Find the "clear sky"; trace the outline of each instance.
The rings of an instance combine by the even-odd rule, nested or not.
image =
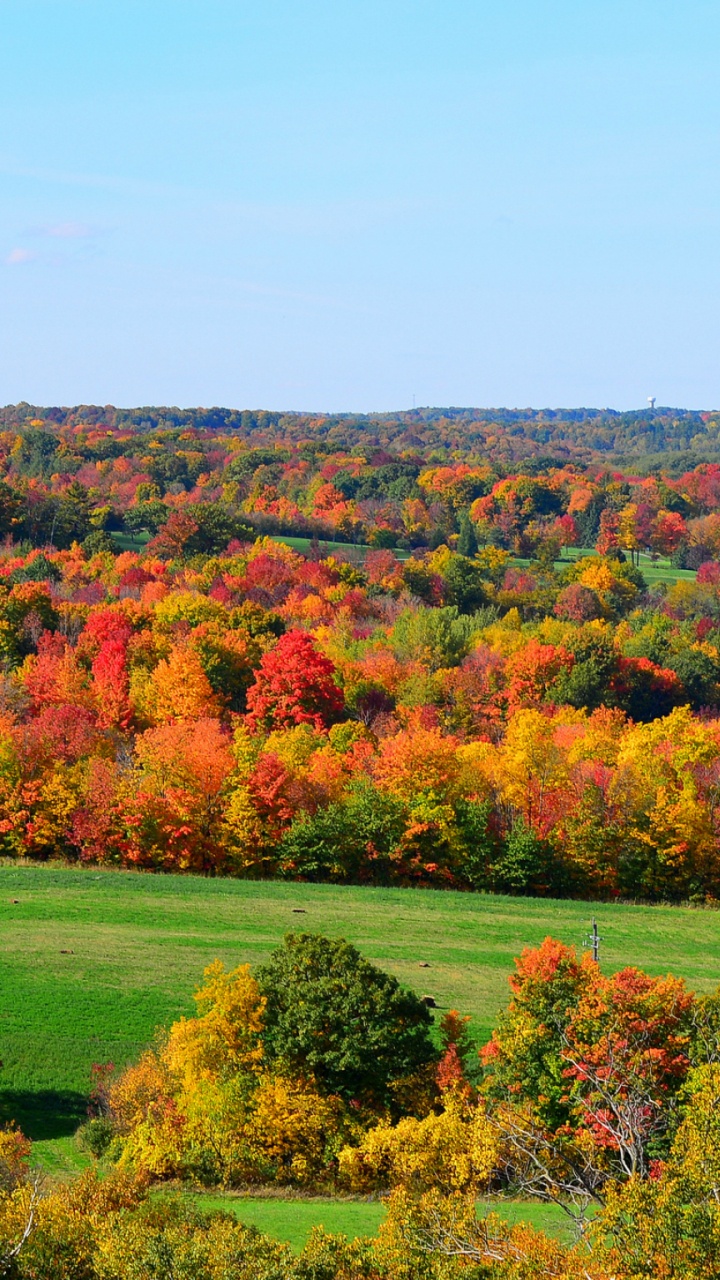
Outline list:
[[[382,410],[422,405],[643,407],[651,394],[667,406],[720,407],[720,2],[706,0],[0,0],[0,402],[212,405],[313,410]]]

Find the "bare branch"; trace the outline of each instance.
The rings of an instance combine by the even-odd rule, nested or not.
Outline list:
[[[37,1174],[31,1185],[31,1192],[27,1212],[26,1222],[21,1236],[17,1243],[0,1258],[0,1274],[6,1274],[14,1260],[18,1257],[28,1240],[35,1226],[37,1206],[40,1198],[40,1189],[42,1181],[41,1175]]]

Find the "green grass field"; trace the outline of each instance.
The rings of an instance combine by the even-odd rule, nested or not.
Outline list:
[[[477,1040],[485,1039],[508,995],[507,976],[518,951],[550,934],[580,945],[594,913],[599,921],[603,962],[610,970],[632,962],[654,973],[674,971],[699,990],[711,990],[720,975],[720,916],[712,910],[630,906],[501,897],[450,892],[234,881],[108,871],[3,864],[0,871],[0,1119],[16,1118],[31,1137],[45,1142],[69,1137],[83,1117],[92,1062],[126,1063],[136,1057],[158,1028],[193,1010],[192,993],[206,964],[218,957],[228,965],[262,960],[290,929],[347,937],[374,961],[420,993],[434,996],[441,1011],[452,1006],[472,1015]],[[47,1158],[62,1159],[60,1149],[51,1148]]]
[[[360,563],[367,553],[373,549],[369,544],[360,544],[320,539],[319,544],[324,553],[329,554],[341,552]],[[150,539],[150,533],[143,532],[136,535],[114,530],[111,535],[119,551],[133,550],[138,552],[143,551]],[[304,554],[308,552],[312,544],[312,539],[308,537],[298,537],[279,535],[267,535],[273,537],[274,541],[283,543]],[[395,548],[394,553],[400,560],[409,558],[410,552],[404,549]]]
[[[150,540],[151,535],[145,531],[136,534],[120,531],[112,531],[110,535],[116,545],[117,551],[132,551],[141,552]]]
[[[262,1197],[202,1194],[191,1197],[200,1208],[208,1211],[221,1210],[233,1213],[243,1225],[254,1226],[273,1238],[289,1245],[296,1251],[301,1250],[314,1226],[321,1225],[330,1233],[343,1234],[351,1238],[376,1235],[385,1214],[385,1207],[380,1201],[331,1199],[326,1197],[308,1198]]]
[[[327,1232],[343,1234],[351,1238],[359,1236],[375,1236],[385,1216],[385,1206],[379,1201],[318,1198],[255,1197],[239,1195],[201,1195],[192,1197],[199,1207],[208,1211],[220,1209],[232,1213],[244,1224],[258,1227],[261,1231],[299,1251],[304,1245],[314,1225],[322,1225]],[[569,1220],[561,1208],[552,1205],[504,1200],[479,1202],[478,1210],[481,1214],[491,1210],[510,1223],[524,1221],[553,1235],[564,1236],[569,1233]]]
[[[695,571],[679,569],[673,566],[668,558],[658,557],[654,559],[641,552],[639,567],[648,585],[653,586],[660,582],[671,584],[680,581],[693,581],[696,576]],[[358,544],[321,540],[320,545],[327,554],[341,552],[357,563],[361,563],[372,547],[367,544]],[[132,550],[142,552],[151,536],[145,532],[136,535],[113,531],[111,536],[121,551]],[[568,547],[562,549],[561,558],[555,562],[555,569],[560,571],[573,561],[596,554],[594,549]],[[273,535],[275,541],[281,542],[306,555],[311,545],[311,538]],[[404,549],[396,548],[392,551],[399,560],[409,559],[411,553]],[[528,559],[512,557],[509,564],[526,567],[531,563]]]
[[[653,558],[642,551],[639,556],[639,569],[649,587],[660,582],[666,582],[670,584],[681,581],[693,581],[696,577],[696,571],[676,568],[667,557],[659,557]],[[596,554],[594,549],[567,547],[562,549],[562,558],[555,562],[555,568],[559,570],[567,566],[568,562]]]

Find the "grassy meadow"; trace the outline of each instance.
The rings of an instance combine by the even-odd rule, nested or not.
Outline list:
[[[654,557],[640,552],[639,567],[649,588],[665,581],[669,586],[678,581],[693,581],[696,576],[696,571],[676,568],[667,557]],[[331,555],[338,552],[361,564],[365,557],[373,548],[369,544],[350,543],[321,539],[320,545],[324,554]],[[150,534],[143,532],[136,534],[121,532],[112,532],[112,537],[119,551],[143,551],[150,539]],[[564,547],[561,553],[561,558],[554,563],[554,568],[559,572],[578,559],[597,554],[593,548]],[[272,535],[275,541],[284,543],[302,554],[307,554],[313,542],[309,537]],[[526,567],[532,564],[530,560],[512,556],[508,563],[513,565]],[[393,548],[393,554],[400,560],[408,559],[411,553],[405,549]]]
[[[342,542],[321,538],[318,543],[324,555],[331,555],[339,551],[360,563],[369,551],[374,549],[368,544]],[[144,530],[137,534],[113,531],[111,535],[119,551],[143,551],[152,536]],[[307,554],[312,545],[313,541],[310,537],[302,536],[269,535],[277,542],[284,543],[302,554]],[[400,548],[394,548],[393,552],[399,560],[408,559],[411,552]]]
[[[128,872],[3,864],[0,871],[0,1119],[17,1119],[29,1136],[44,1143],[67,1139],[84,1116],[91,1063],[112,1061],[119,1065],[134,1059],[160,1027],[193,1010],[192,994],[206,965],[217,957],[230,966],[263,960],[288,930],[302,930],[346,937],[374,961],[421,994],[433,995],[441,1011],[454,1007],[472,1015],[477,1040],[484,1041],[508,995],[507,978],[515,954],[551,934],[580,947],[595,914],[602,938],[602,962],[609,970],[636,963],[653,973],[678,972],[697,990],[710,990],[720,979],[720,914],[706,909],[599,904],[423,890],[381,889],[153,875]],[[63,1164],[62,1144],[47,1150],[49,1160]]]
[[[273,1238],[289,1244],[299,1252],[307,1241],[313,1227],[321,1223],[327,1232],[344,1234],[349,1237],[374,1236],[385,1216],[385,1207],[380,1201],[353,1199],[306,1198],[277,1196],[258,1197],[228,1194],[224,1195],[203,1194],[192,1197],[201,1209],[230,1211],[245,1225],[254,1226]],[[559,1206],[508,1200],[479,1201],[478,1212],[484,1213],[491,1210],[512,1224],[522,1221],[553,1235],[566,1236],[571,1232],[567,1216]]]

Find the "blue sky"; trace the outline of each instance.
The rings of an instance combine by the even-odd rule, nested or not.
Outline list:
[[[312,410],[380,410],[422,405],[644,406],[650,394],[666,405],[720,406],[720,6],[716,0],[109,0],[0,0],[0,402],[224,405]]]

